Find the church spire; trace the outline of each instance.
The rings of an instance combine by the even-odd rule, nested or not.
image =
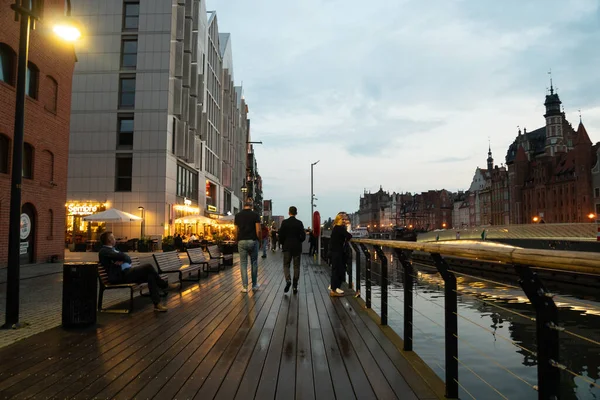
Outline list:
[[[491,172],[493,168],[493,159],[491,149],[491,143],[489,143],[488,152],[487,165],[488,171],[490,171]]]

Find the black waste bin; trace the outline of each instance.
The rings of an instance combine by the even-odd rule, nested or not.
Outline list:
[[[91,262],[82,262],[78,263],[65,263],[63,269],[62,317],[62,325],[65,327],[73,327],[91,325],[96,323],[97,270],[97,263]]]

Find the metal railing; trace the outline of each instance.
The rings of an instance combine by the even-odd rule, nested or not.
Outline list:
[[[554,301],[555,296],[547,290],[536,271],[544,270],[600,276],[600,257],[594,253],[547,250],[534,250],[487,242],[458,241],[449,243],[420,243],[388,240],[352,239],[351,246],[355,253],[350,252],[347,273],[348,283],[351,288],[356,280],[356,297],[361,296],[361,276],[364,276],[364,299],[367,308],[372,308],[373,270],[372,266],[375,257],[380,265],[380,275],[376,281],[380,294],[379,316],[381,325],[388,325],[389,299],[389,277],[388,258],[383,248],[391,250],[402,270],[403,292],[403,309],[404,351],[413,351],[414,313],[419,314],[444,330],[445,378],[445,397],[458,399],[460,386],[470,397],[475,398],[459,381],[459,364],[492,389],[502,398],[507,397],[477,373],[477,369],[466,365],[459,357],[459,342],[473,349],[489,361],[538,392],[538,399],[559,399],[561,375],[563,371],[581,379],[591,386],[600,388],[596,382],[568,368],[559,358],[559,333],[600,346],[600,342],[560,327],[557,306]],[[520,352],[537,360],[537,384],[530,383],[458,335],[458,318],[462,319],[484,330],[490,330],[458,312],[458,295],[474,295],[467,292],[459,292],[456,275],[482,279],[454,270],[451,264],[452,257],[512,266],[520,287],[503,284],[492,280],[488,282],[522,290],[532,305],[535,314],[533,318],[477,297],[479,301],[535,322],[537,352],[501,335],[494,334],[519,348]],[[444,305],[425,299],[443,309],[444,315],[444,325],[414,308],[414,297],[423,297],[414,291],[417,278],[411,254],[415,251],[428,253],[433,261],[432,265],[442,277],[444,284]],[[323,247],[327,249],[327,238],[323,239]],[[364,272],[361,259],[364,254]],[[325,259],[328,252],[323,251]]]

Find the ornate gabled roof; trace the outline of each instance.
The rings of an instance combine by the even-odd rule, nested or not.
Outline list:
[[[506,164],[510,163],[514,161],[519,147],[524,142],[529,142],[529,151],[536,155],[542,153],[544,153],[545,149],[546,133],[546,126],[535,130],[524,133],[524,135],[520,135],[509,147],[506,157]]]
[[[580,144],[591,145],[592,143],[582,122],[580,122],[577,131],[577,136],[575,144],[576,145]]]

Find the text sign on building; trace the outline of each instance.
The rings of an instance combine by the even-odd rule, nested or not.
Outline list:
[[[217,208],[216,207],[211,205],[207,205],[207,210],[212,212],[216,212],[217,210]]]
[[[21,215],[20,222],[20,240],[24,240],[28,238],[31,231],[31,221],[29,217],[26,213],[22,213]]]
[[[69,203],[66,205],[67,211],[67,215],[80,215],[84,216],[87,215],[91,215],[99,211],[103,211],[105,207],[101,204],[77,203]]]

